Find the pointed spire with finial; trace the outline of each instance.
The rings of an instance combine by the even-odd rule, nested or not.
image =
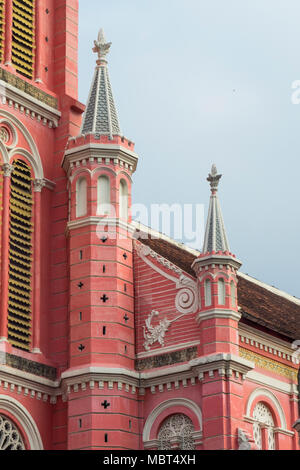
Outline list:
[[[218,174],[217,169],[215,163],[212,166],[211,172],[208,176],[207,180],[210,184],[211,188],[211,195],[204,241],[202,253],[209,253],[221,251],[224,252],[229,252],[230,250],[228,241],[223,220],[221,209],[219,201],[217,194],[219,182],[222,176],[221,174]]]
[[[86,134],[107,135],[112,139],[114,135],[121,135],[121,132],[116,107],[114,101],[108,72],[106,56],[109,52],[112,43],[106,41],[103,29],[100,29],[97,40],[94,41],[93,53],[94,52],[98,54],[97,64],[84,116],[81,129],[81,134]]]

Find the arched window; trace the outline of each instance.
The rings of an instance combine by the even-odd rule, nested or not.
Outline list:
[[[176,448],[182,450],[194,450],[195,448],[194,440],[193,436],[194,428],[193,424],[190,418],[183,414],[174,414],[165,419],[165,421],[163,422],[158,434],[159,446],[159,450],[169,450],[174,449],[174,443]]]
[[[19,431],[13,423],[13,422],[6,417],[0,414],[0,450],[25,450],[25,446],[21,435]]]
[[[231,301],[231,307],[236,307],[236,289],[235,285],[233,281],[231,281],[230,285]]]
[[[81,177],[77,180],[76,185],[76,217],[82,217],[86,215],[87,213],[87,182],[85,177]]]
[[[205,292],[205,306],[210,306],[212,303],[211,284],[211,283],[210,279],[206,279],[205,282],[204,286]]]
[[[9,296],[8,311],[8,338],[13,346],[26,350],[30,350],[31,324],[31,300],[32,254],[33,211],[32,180],[30,168],[23,160],[16,160],[13,162],[14,170],[11,175],[10,206],[9,254],[9,283],[8,292]]]
[[[220,278],[218,281],[218,304],[221,305],[225,305],[225,282],[223,278]]]
[[[258,402],[255,407],[253,411],[253,418],[255,421],[253,424],[253,435],[255,443],[258,449],[263,450],[275,450],[274,422],[271,412],[267,406],[262,402]],[[263,438],[263,432],[265,432],[265,438]]]
[[[128,187],[126,182],[122,179],[120,182],[119,197],[119,217],[127,221],[128,219]]]
[[[98,178],[97,191],[97,214],[100,215],[105,215],[110,214],[110,181],[108,177],[104,175],[102,175]]]

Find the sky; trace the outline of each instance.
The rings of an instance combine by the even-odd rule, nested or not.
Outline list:
[[[214,162],[222,176],[219,188],[219,197],[231,250],[243,263],[241,271],[300,298],[300,236],[300,102],[300,59],[300,0],[79,0],[79,100],[86,103],[97,57],[92,52],[93,43],[101,26],[112,45],[108,58],[110,78],[123,134],[134,142],[139,158],[137,171],[133,176],[133,202],[149,206],[155,204],[203,205],[206,218],[210,193],[206,178]],[[197,238],[196,245],[181,237],[184,242],[201,251],[202,246]],[[199,229],[203,236],[203,222]]]

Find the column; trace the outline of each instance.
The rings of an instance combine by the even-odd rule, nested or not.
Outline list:
[[[12,18],[13,4],[12,0],[6,0],[5,5],[5,42],[4,61],[5,65],[12,65],[11,59],[12,55]]]
[[[34,259],[33,263],[34,267],[34,288],[33,309],[32,330],[33,334],[32,339],[32,352],[35,353],[40,354],[40,331],[41,297],[41,278],[40,280],[41,272],[41,193],[42,189],[45,185],[45,180],[41,179],[36,179],[34,182]]]
[[[1,270],[1,297],[0,304],[1,302],[0,329],[0,341],[7,341],[8,333],[7,327],[8,301],[8,293],[9,271],[9,209],[10,187],[10,179],[14,168],[13,165],[7,164],[3,164],[3,201],[2,224],[2,250],[1,257],[2,255]]]

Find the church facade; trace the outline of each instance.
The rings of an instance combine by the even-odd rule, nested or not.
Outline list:
[[[108,55],[111,47],[101,29],[93,49],[97,59],[87,104],[81,104],[77,97],[78,0],[1,0],[0,5],[0,216],[1,220],[0,377],[0,450],[7,450],[137,450],[235,450],[240,449],[299,450],[300,423],[298,398],[299,388],[300,300],[242,273],[240,261],[229,246],[218,195],[222,177],[214,164],[207,178],[210,197],[204,243],[200,253],[131,220],[131,190],[138,159],[133,142],[122,135],[108,71]]]

